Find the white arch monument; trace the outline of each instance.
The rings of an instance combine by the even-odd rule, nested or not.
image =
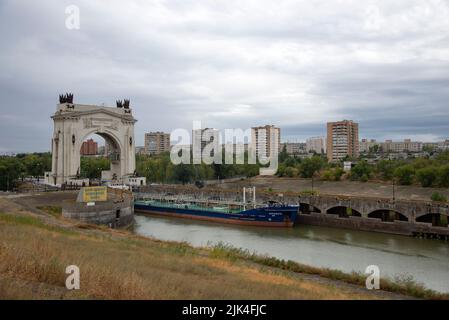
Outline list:
[[[104,106],[73,104],[73,94],[67,94],[60,97],[56,113],[51,117],[54,122],[54,131],[52,139],[52,173],[46,173],[47,182],[54,185],[59,185],[79,181],[80,165],[80,152],[83,141],[90,135],[97,134],[105,139],[111,166],[110,171],[102,171],[102,179],[124,183],[125,179],[135,175],[135,152],[134,125],[137,121],[132,114],[132,110],[129,105],[129,100],[117,101],[117,107],[108,107]]]

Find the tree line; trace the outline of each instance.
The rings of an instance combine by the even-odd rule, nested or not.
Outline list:
[[[288,155],[285,148],[279,153],[279,164],[277,175],[281,177],[289,177],[314,178],[330,181],[338,181],[344,179],[366,182],[372,180],[380,180],[392,182],[402,185],[418,184],[424,187],[449,187],[449,151],[444,152],[432,158],[421,158],[402,160],[382,160],[376,163],[371,163],[359,158],[349,174],[344,172],[341,163],[329,163],[324,155],[315,155],[309,158],[302,158]],[[136,155],[136,174],[146,177],[149,183],[190,183],[207,180],[232,178],[238,176],[252,177],[258,175],[261,165],[257,164],[223,164],[173,165],[168,152],[156,156]],[[42,177],[46,171],[51,171],[51,153],[35,153],[31,154],[20,154],[13,156],[0,156],[0,190],[13,190],[26,177]],[[102,170],[110,170],[110,160],[102,157],[82,157],[79,175],[83,178],[100,179]]]
[[[329,163],[326,157],[319,155],[315,155],[309,158],[303,158],[287,155],[285,148],[279,155],[280,164],[278,170],[277,175],[281,177],[295,177],[310,178],[315,177],[322,180],[333,181],[337,181],[344,179],[366,182],[372,180],[380,180],[394,182],[401,185],[407,185],[418,184],[424,187],[441,187],[445,188],[449,187],[449,151],[446,151],[432,158],[419,158],[403,160],[381,160],[376,163],[370,163],[361,158],[355,161],[355,165],[348,174],[343,171],[343,161],[338,163]]]
[[[51,163],[52,161],[50,153],[35,153],[31,154],[19,154],[13,157],[9,156],[0,156],[0,190],[6,191],[15,189],[20,181],[24,180],[25,177],[41,177],[47,171],[51,171]]]
[[[146,177],[149,183],[193,183],[199,181],[218,179],[224,179],[239,176],[251,177],[259,174],[259,165],[255,164],[246,164],[242,165],[232,164],[218,164],[206,165],[208,164],[192,165],[184,164],[176,165],[172,164],[169,152],[155,156],[141,155],[136,156],[136,175]],[[0,157],[0,190],[4,191],[17,189],[19,183],[27,177],[43,178],[45,172],[51,171],[51,166],[52,158],[51,153],[34,153],[32,154],[19,154],[15,156],[4,156]],[[102,171],[110,169],[110,159],[103,157],[81,157],[81,163],[79,173],[79,178],[100,179]]]
[[[170,155],[168,152],[156,156],[140,155],[136,156],[136,171],[139,176],[145,176],[149,182],[164,183],[180,183],[184,184],[207,180],[232,178],[233,177],[242,176],[251,177],[259,174],[259,164],[211,164],[209,165],[204,163],[191,165],[187,164],[174,165],[170,159]]]

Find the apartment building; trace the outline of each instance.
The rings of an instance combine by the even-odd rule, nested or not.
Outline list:
[[[312,137],[306,140],[306,148],[307,152],[314,152],[318,154],[325,154],[326,152],[326,138],[324,137]]]
[[[157,155],[166,152],[170,151],[170,134],[162,132],[151,132],[145,134],[145,141],[144,150],[145,154],[153,155]]]
[[[329,161],[332,162],[339,161],[343,159],[348,156],[355,158],[359,156],[359,128],[358,123],[356,123],[351,120],[344,120],[337,122],[331,122],[327,123],[327,156]]]
[[[273,125],[264,125],[266,126],[253,127],[251,131],[251,144],[252,148],[256,151],[258,158],[265,161],[269,159],[272,151],[272,147],[276,148],[278,154],[281,149],[281,142],[280,144],[281,137],[281,133],[280,128],[276,127]]]
[[[402,142],[395,142],[391,140],[386,140],[385,142],[381,144],[383,153],[384,152],[399,153],[406,152],[415,153],[422,152],[423,148],[423,142],[411,141],[411,139],[406,139]]]
[[[362,153],[369,153],[372,148],[377,145],[377,146],[381,146],[380,145],[375,139],[362,139],[359,144],[359,152]]]
[[[84,156],[93,156],[98,154],[98,143],[93,140],[94,139],[90,139],[88,140],[83,142],[82,145],[80,152],[81,155]]]

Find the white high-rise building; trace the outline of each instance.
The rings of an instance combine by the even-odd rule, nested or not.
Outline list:
[[[281,136],[280,128],[278,128],[272,125],[265,125],[267,126],[255,127],[252,128],[251,137],[251,144],[252,148],[256,151],[258,158],[264,161],[269,160],[272,148],[273,147],[277,149],[276,155],[280,152],[281,144],[280,142]]]

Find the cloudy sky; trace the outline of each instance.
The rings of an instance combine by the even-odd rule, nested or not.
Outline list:
[[[193,120],[201,120],[206,127],[247,129],[251,126],[272,123],[281,127],[283,140],[303,140],[309,136],[324,135],[326,121],[352,119],[360,123],[360,138],[395,139],[409,138],[432,141],[449,137],[449,0],[309,0],[305,1],[225,0],[198,1],[186,0],[162,1],[140,0],[69,0],[0,0],[0,152],[49,151],[52,126],[50,116],[55,110],[59,92],[73,91],[76,103],[114,105],[116,99],[130,98],[138,123],[136,127],[137,143],[143,144],[143,132],[159,130],[170,132],[175,128],[191,129]],[[66,8],[74,4],[80,9],[80,30],[66,29]]]

